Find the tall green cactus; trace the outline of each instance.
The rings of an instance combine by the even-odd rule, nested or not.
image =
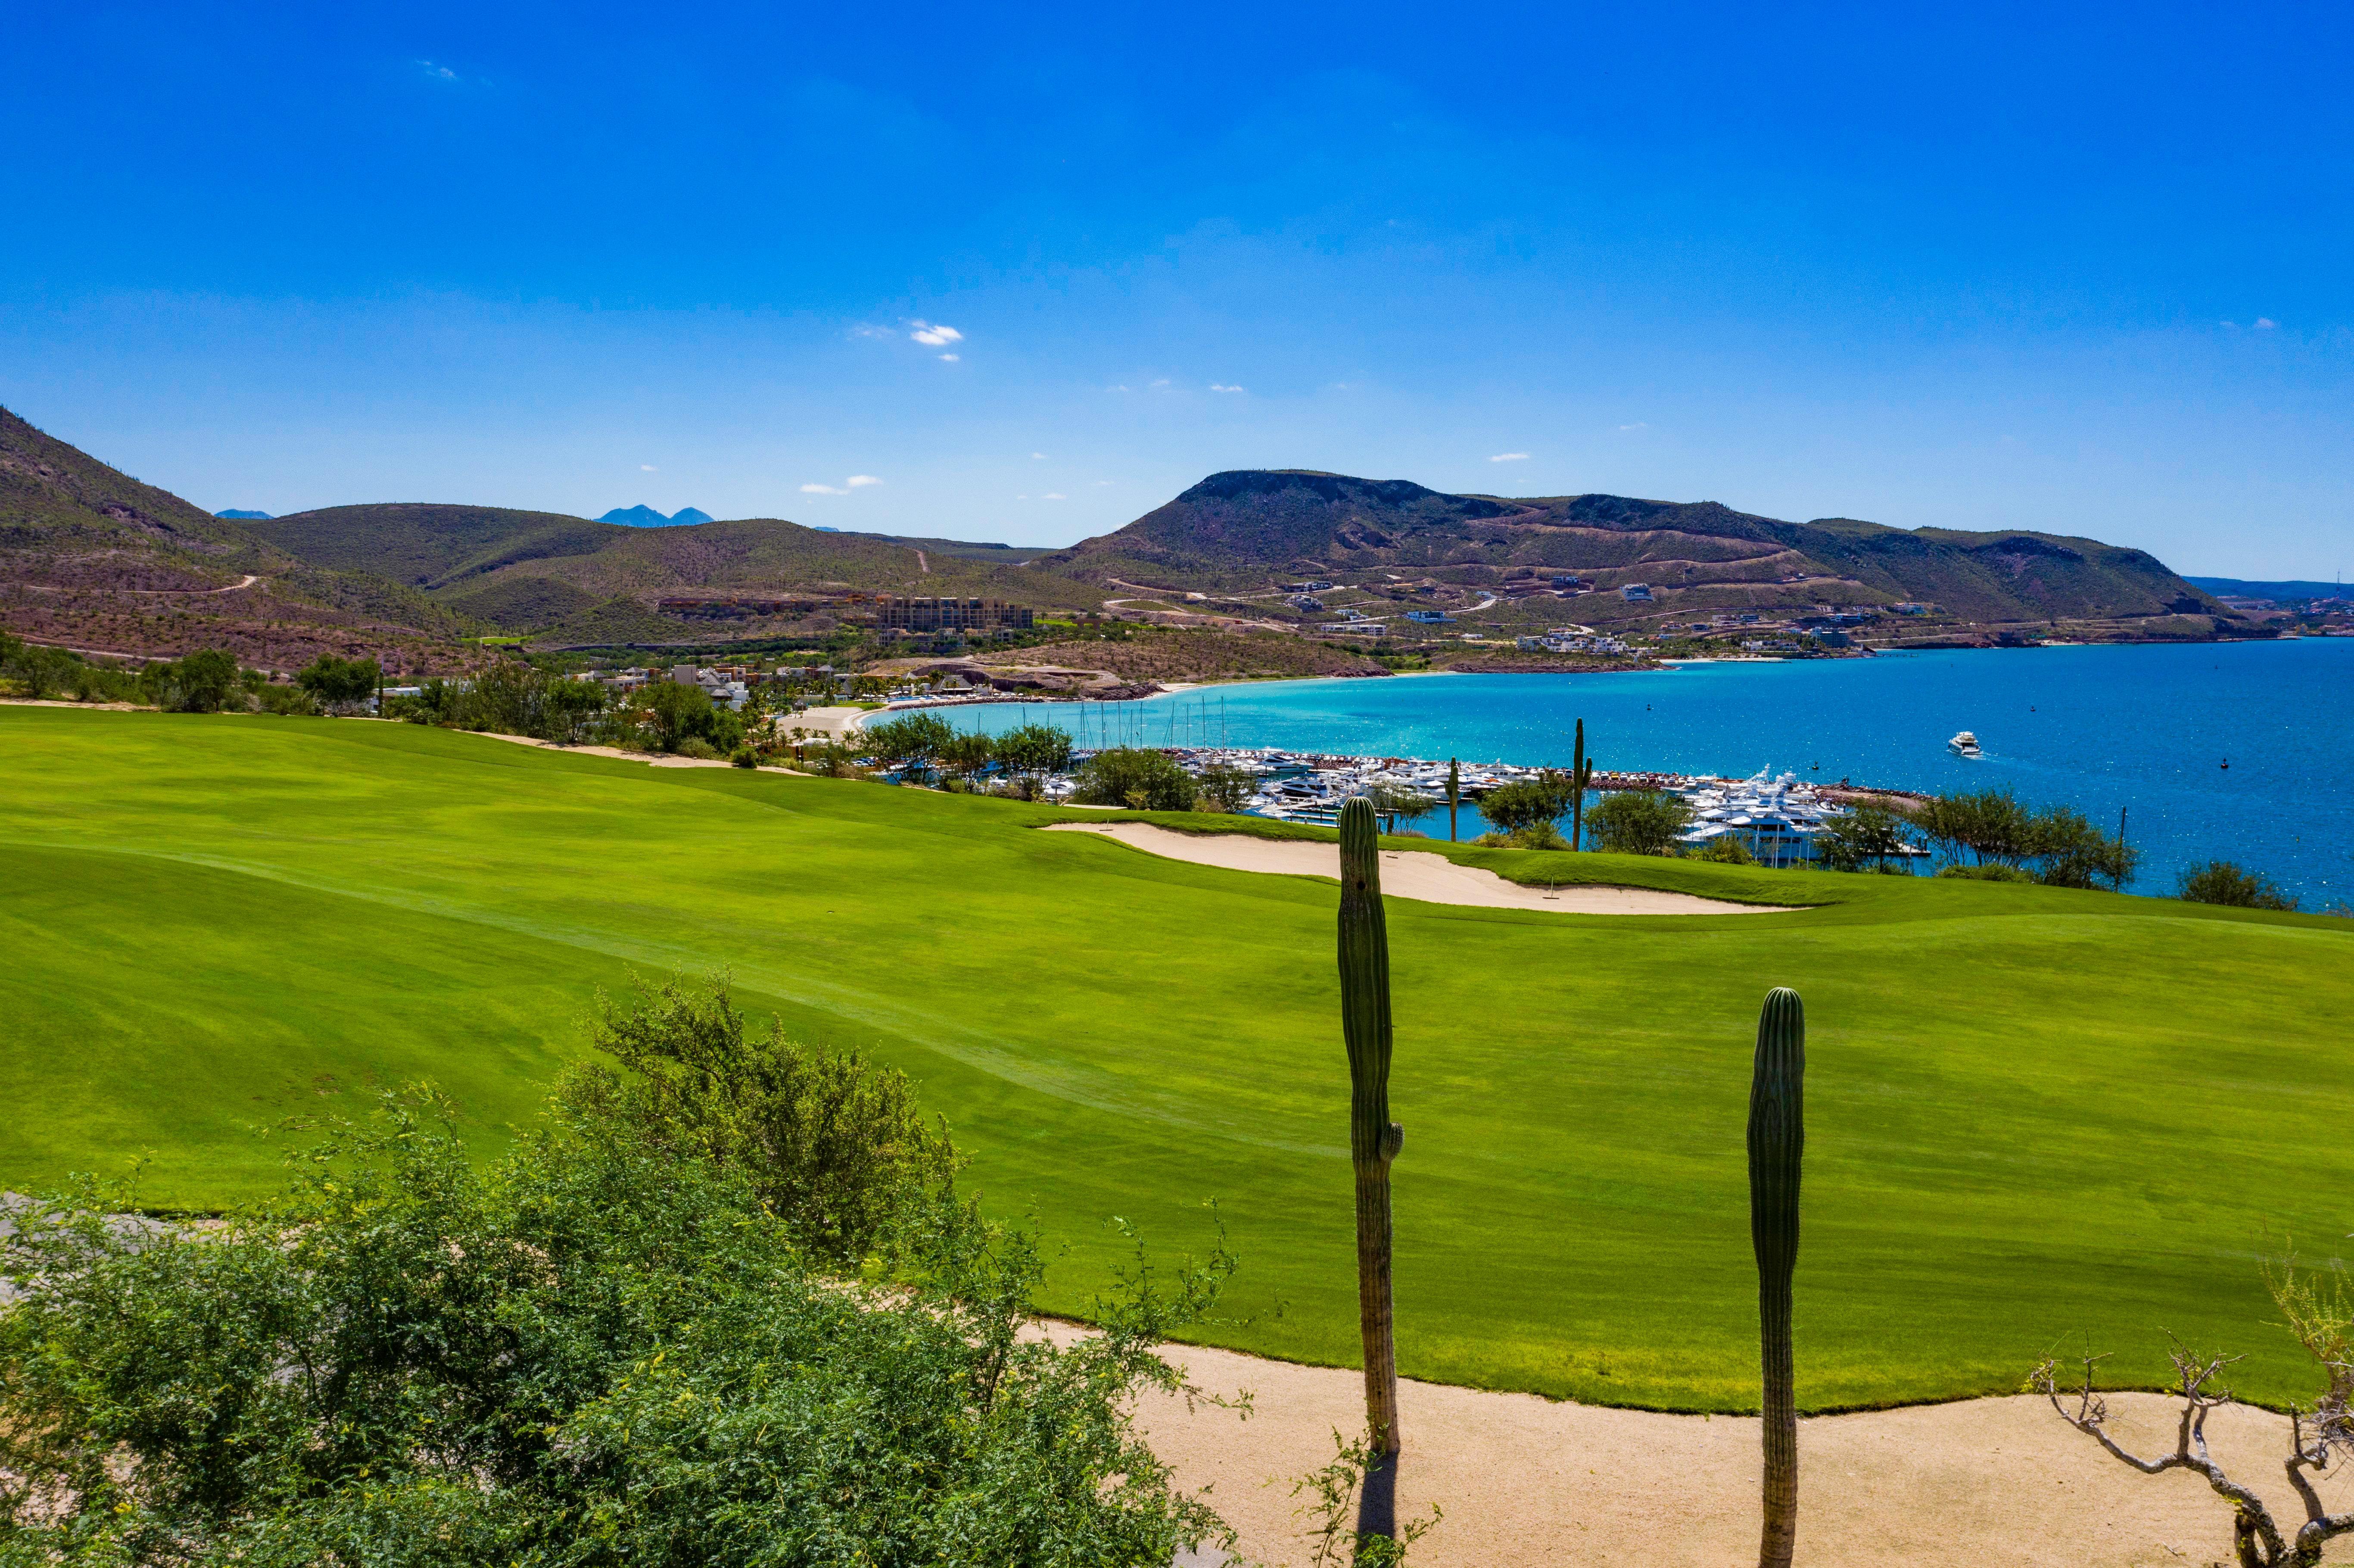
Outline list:
[[[1341,879],[1338,925],[1338,951],[1343,1031],[1352,1079],[1351,1150],[1354,1177],[1361,1317],[1368,1427],[1375,1453],[1387,1457],[1400,1449],[1392,1295],[1392,1224],[1389,1171],[1402,1146],[1403,1128],[1389,1119],[1387,1083],[1392,1049],[1392,1019],[1385,922],[1381,894],[1374,814],[1370,802],[1360,796],[1345,802],[1340,817]]]
[[[1803,1095],[1805,1026],[1801,998],[1790,989],[1775,988],[1765,1001],[1758,1024],[1747,1132],[1754,1248],[1759,1280],[1763,1432],[1763,1525],[1760,1568],[1789,1568],[1797,1521],[1797,1467],[1792,1324],[1792,1279],[1798,1244],[1800,1184],[1804,1136]]]
[[[1576,721],[1573,768],[1568,778],[1571,788],[1573,829],[1571,844],[1573,851],[1581,848],[1583,800],[1584,795],[1592,779],[1594,770],[1592,762],[1585,753],[1583,718]]]
[[[1449,814],[1449,837],[1451,842],[1458,841],[1458,815],[1460,795],[1460,781],[1459,768],[1455,758],[1450,758],[1447,789],[1447,797]]]

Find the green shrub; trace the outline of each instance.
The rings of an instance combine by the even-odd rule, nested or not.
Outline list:
[[[1699,860],[1721,863],[1754,865],[1758,863],[1738,835],[1727,832],[1711,839],[1691,857]]]
[[[952,1193],[958,1161],[943,1123],[926,1120],[917,1108],[911,1080],[896,1069],[866,1064],[854,1053],[793,1042],[773,1018],[765,1035],[748,1036],[722,974],[694,989],[674,975],[657,986],[636,980],[634,1005],[625,1012],[600,991],[592,1043],[620,1062],[627,1075],[588,1065],[567,1076],[560,1094],[578,1115],[627,1128],[656,1148],[712,1161],[738,1171],[802,1246],[832,1266],[854,1267]]]
[[[1131,809],[1167,811],[1190,811],[1199,792],[1195,779],[1170,758],[1158,750],[1120,747],[1099,751],[1087,760],[1076,775],[1073,800],[1078,803],[1128,807]]]
[[[1831,819],[1816,840],[1815,851],[1819,863],[1826,869],[1846,872],[1887,868],[1893,861],[1909,874],[1905,820],[1885,807],[1866,802]]]
[[[2032,884],[2037,880],[2033,874],[2020,867],[1997,863],[1974,865],[1946,864],[1935,873],[1936,878],[2021,884]]]
[[[732,766],[741,768],[751,769],[758,768],[761,760],[760,754],[748,744],[737,747],[730,755],[728,759]]]
[[[1005,771],[1029,787],[1023,799],[1036,799],[1036,783],[1047,776],[1068,769],[1073,741],[1069,733],[1055,726],[1035,722],[1021,726],[996,737],[993,749],[997,761]]]
[[[2247,871],[2231,861],[2212,860],[2180,874],[2177,893],[2183,900],[2221,906],[2294,912],[2298,902],[2265,876]]]
[[[140,685],[155,705],[175,712],[213,713],[228,706],[244,707],[246,699],[239,683],[239,669],[233,656],[220,650],[201,650],[176,661],[153,661],[140,668]]]
[[[1677,837],[1691,821],[1691,808],[1681,797],[1665,791],[1632,789],[1609,791],[1585,812],[1585,829],[1597,849],[1610,853],[1662,855],[1672,853]]]
[[[1559,831],[1554,821],[1545,820],[1520,829],[1508,835],[1508,842],[1515,847],[1532,850],[1567,852],[1571,847],[1570,842]]]
[[[719,750],[709,742],[699,736],[689,736],[675,746],[674,754],[681,757],[702,760],[716,760],[721,758]]]
[[[281,715],[309,715],[317,714],[319,709],[311,691],[296,685],[264,683],[255,690],[254,698],[261,711]]]
[[[1575,789],[1566,776],[1548,770],[1536,779],[1518,781],[1493,789],[1478,801],[1481,815],[1507,835],[1554,821],[1570,810]]]
[[[0,1310],[0,1549],[11,1563],[173,1563],[196,1568],[444,1568],[480,1563],[692,1563],[721,1568],[1078,1568],[1169,1562],[1183,1549],[1232,1539],[1141,1443],[1127,1413],[1144,1392],[1184,1387],[1152,1348],[1170,1327],[1199,1317],[1231,1265],[1222,1255],[1150,1289],[1141,1263],[1098,1312],[1104,1331],[1063,1348],[1028,1332],[1039,1269],[1033,1247],[945,1205],[888,1291],[824,1273],[736,1165],[685,1158],[619,1121],[574,1108],[479,1167],[454,1126],[412,1098],[311,1151],[275,1201],[206,1230],[113,1222],[121,1196],[19,1210],[5,1246],[19,1293]]]
[[[359,712],[376,694],[383,675],[376,660],[345,660],[323,653],[295,675],[295,683],[310,695],[320,710],[332,713]]]
[[[861,726],[859,741],[878,763],[903,768],[908,775],[919,779],[930,777],[933,760],[960,739],[953,728],[936,713],[917,711],[889,721]]]

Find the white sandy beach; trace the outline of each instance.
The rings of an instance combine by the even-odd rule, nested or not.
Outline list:
[[[1621,915],[1747,915],[1790,911],[1788,906],[1746,905],[1649,889],[1606,886],[1530,887],[1510,882],[1487,870],[1459,865],[1437,853],[1383,851],[1383,891],[1386,895],[1425,902],[1557,913]],[[1339,849],[1337,843],[1269,840],[1235,833],[1188,834],[1141,822],[1094,823],[1055,823],[1043,831],[1086,832],[1108,837],[1132,848],[1172,859],[1239,871],[1339,879]]]

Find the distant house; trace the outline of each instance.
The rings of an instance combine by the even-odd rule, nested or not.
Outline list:
[[[1629,603],[1641,602],[1651,602],[1653,598],[1650,588],[1645,584],[1630,584],[1621,588],[1619,591],[1623,600]]]
[[[1433,609],[1417,609],[1406,611],[1405,617],[1408,620],[1424,624],[1444,624],[1451,619],[1444,612]]]

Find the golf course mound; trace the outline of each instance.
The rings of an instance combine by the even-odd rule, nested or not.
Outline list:
[[[1331,884],[1190,863],[1036,827],[1085,818],[1316,841],[1317,831],[1246,820],[1110,814],[737,768],[657,768],[425,727],[361,721],[101,712],[0,705],[0,1188],[136,1174],[141,1204],[191,1212],[236,1207],[276,1185],[284,1125],[360,1109],[370,1088],[429,1078],[456,1097],[483,1150],[531,1118],[596,995],[645,973],[729,971],[739,1006],[908,1070],[971,1160],[967,1184],[1051,1242],[1050,1308],[1082,1315],[1140,1235],[1160,1259],[1205,1247],[1222,1224],[1242,1266],[1204,1340],[1299,1361],[1347,1366],[1357,1354],[1356,1284]],[[1416,1379],[1656,1409],[1737,1412],[1756,1403],[1756,1340],[1744,1131],[1756,1011],[1770,986],[1801,991],[1808,1014],[1808,1143],[1796,1312],[1799,1403],[1819,1412],[2009,1393],[2045,1350],[2090,1336],[2119,1383],[2158,1383],[2165,1333],[2246,1353],[2235,1386],[2273,1402],[2306,1393],[2306,1363],[2264,1294],[2258,1260],[2292,1244],[2325,1256],[2354,1225],[2353,922],[2003,884],[1809,873],[1390,841],[1522,885],[1628,887],[1786,911],[1725,918],[1389,902],[1397,1037],[1390,1098],[1407,1139],[1394,1171],[1399,1370]]]

